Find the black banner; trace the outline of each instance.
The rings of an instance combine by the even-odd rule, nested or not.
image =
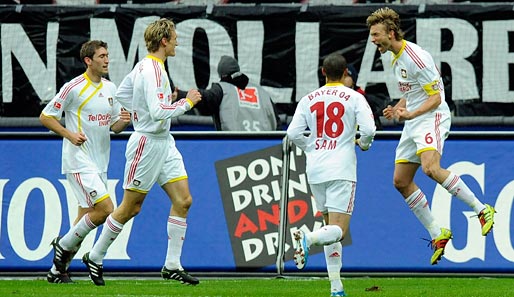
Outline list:
[[[101,39],[109,43],[110,63],[110,78],[116,85],[146,53],[143,37],[143,33],[148,23],[161,17],[171,18],[176,22],[179,44],[176,57],[168,59],[167,64],[170,76],[179,89],[204,88],[219,80],[216,68],[221,55],[232,55],[239,60],[242,70],[255,82],[259,82],[271,93],[281,112],[292,116],[297,99],[324,83],[319,69],[323,58],[333,52],[341,52],[359,71],[358,83],[377,105],[384,105],[392,99],[399,99],[399,92],[389,71],[389,54],[381,56],[368,39],[369,33],[365,23],[366,17],[380,6],[371,4],[348,6],[267,5],[173,6],[103,5],[87,7],[70,7],[27,5],[0,7],[2,72],[0,117],[38,116],[45,102],[52,98],[64,83],[84,71],[84,65],[79,59],[79,50],[82,43],[89,39]],[[414,41],[432,53],[443,74],[448,100],[455,109],[456,115],[514,116],[514,50],[513,46],[514,14],[511,4],[486,4],[422,5],[394,5],[400,15],[407,40]]]
[[[280,214],[280,203],[282,169],[282,145],[275,146],[216,162],[215,167],[224,208],[226,221],[235,262],[237,270],[257,270],[275,264],[278,238],[278,230]],[[292,235],[296,230],[301,229],[307,232],[316,230],[324,225],[322,214],[316,210],[315,204],[307,182],[305,171],[305,154],[299,149],[293,149],[291,156],[286,230],[285,260],[291,260],[294,253]],[[310,250],[311,255],[324,252],[321,246],[312,246]],[[352,241],[350,232],[342,242],[343,246],[350,245]]]

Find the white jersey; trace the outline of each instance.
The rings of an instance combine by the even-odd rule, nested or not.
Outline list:
[[[63,138],[62,157],[62,173],[102,173],[107,172],[110,154],[110,126],[118,120],[121,109],[121,105],[115,100],[116,86],[111,82],[103,78],[99,84],[93,83],[85,72],[64,85],[59,92],[46,106],[42,111],[43,115],[53,117],[60,120],[65,112],[65,127],[72,132],[83,132],[87,139],[82,145],[76,146],[67,139]]]
[[[159,59],[149,55],[136,64],[132,71],[124,78],[120,85],[116,94],[116,98],[125,108],[131,112],[133,126],[135,131],[152,135],[166,137],[169,133],[171,122],[171,118],[182,115],[193,107],[193,103],[188,99],[181,99],[172,104],[172,91],[169,79],[165,70],[163,62]]]
[[[449,108],[445,100],[444,85],[440,73],[435,64],[431,55],[426,51],[416,44],[404,40],[402,48],[398,54],[393,56],[392,65],[395,76],[398,82],[398,88],[403,94],[406,101],[406,107],[408,111],[413,111],[417,109],[427,100],[430,95],[440,93],[441,99],[441,104],[433,111],[412,119],[417,121],[430,115],[437,112],[449,113]]]
[[[341,180],[356,181],[356,170],[355,137],[358,124],[360,132],[362,145],[367,146],[371,144],[376,130],[372,111],[363,95],[338,83],[326,85],[304,96],[299,102],[291,122],[287,130],[288,137],[300,148],[306,152],[306,170],[309,183],[315,184],[335,180]],[[304,136],[305,130],[310,130],[310,136]]]

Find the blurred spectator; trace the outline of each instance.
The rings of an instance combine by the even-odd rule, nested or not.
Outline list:
[[[307,3],[310,1],[306,0],[220,0],[220,3],[227,3],[225,4],[231,3],[229,4],[238,3],[253,4],[272,3],[282,3],[286,4],[297,3]]]
[[[57,5],[73,5],[77,6],[84,5],[94,5],[99,3],[101,1],[97,0],[54,0],[53,2]]]
[[[450,0],[402,0],[401,3],[406,4],[448,4],[454,1]]]
[[[7,1],[10,2],[18,2],[20,4],[55,4],[55,1],[53,0],[20,0],[16,1]]]
[[[170,2],[174,2],[175,1],[167,0],[132,0],[131,2],[134,4],[161,4]]]
[[[326,5],[350,5],[358,2],[356,1],[358,0],[309,0],[306,2],[310,5],[317,5],[321,6]]]
[[[98,0],[100,4],[127,4],[128,1],[126,0]]]
[[[381,103],[379,99],[369,95],[367,95],[365,91],[360,87],[356,85],[358,77],[358,72],[352,64],[348,64],[347,68],[348,72],[348,75],[344,77],[344,85],[353,89],[360,93],[365,97],[373,112],[375,123],[377,130],[381,130],[383,129],[382,125],[380,121],[380,116],[382,112],[383,107],[385,107],[383,103]]]
[[[218,65],[218,73],[220,77],[220,83],[213,83],[210,89],[199,90],[202,96],[202,100],[194,107],[203,115],[212,115],[215,127],[218,131],[272,131],[281,129],[280,120],[274,104],[269,94],[262,86],[251,84],[247,76],[240,72],[239,64],[235,58],[228,56],[222,56]],[[186,95],[184,91],[178,91],[178,98],[182,98]]]

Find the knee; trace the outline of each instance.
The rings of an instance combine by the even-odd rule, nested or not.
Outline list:
[[[96,226],[103,224],[106,220],[106,219],[113,211],[113,207],[103,207],[101,208],[96,208],[92,211],[89,214],[91,220]]]
[[[173,204],[173,206],[172,206],[175,211],[182,216],[186,216],[192,204],[192,197],[191,195],[187,195],[187,196],[182,197],[179,199],[174,199]]]
[[[181,200],[180,207],[185,210],[189,210],[192,204],[192,196],[190,195],[188,195],[182,199]]]
[[[436,166],[426,165],[428,166],[422,166],[422,170],[424,173],[426,175],[432,179],[433,179],[437,170]]]
[[[101,223],[105,222],[106,219],[113,211],[114,210],[113,207],[107,207],[109,208],[104,208],[99,211],[99,214],[102,219],[103,217],[103,222]]]
[[[134,217],[139,214],[142,208],[142,205],[141,204],[137,204],[133,206],[129,212],[128,215],[130,218]]]
[[[402,179],[395,177],[393,180],[393,184],[396,189],[400,192],[407,188],[409,183]]]
[[[122,202],[122,204],[114,211],[115,215],[117,221],[123,224],[125,223],[134,217],[139,214],[142,208],[142,203],[128,204]]]

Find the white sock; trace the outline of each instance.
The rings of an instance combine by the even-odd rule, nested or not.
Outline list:
[[[441,232],[439,225],[435,221],[431,212],[428,202],[424,193],[419,189],[418,189],[408,197],[405,200],[411,210],[429,233],[432,239],[436,238]]]
[[[475,195],[464,182],[460,177],[452,172],[450,174],[446,180],[441,184],[448,192],[471,207],[474,210],[476,214],[479,214],[485,207],[477,198]]]
[[[187,228],[186,218],[183,218],[175,216],[169,216],[167,226],[168,240],[168,244],[166,257],[165,262],[165,267],[168,269],[173,270],[177,269],[182,270],[180,259],[182,251],[183,244]]]
[[[89,213],[86,213],[80,220],[76,225],[71,227],[67,234],[64,235],[59,242],[63,249],[67,251],[74,251],[78,250],[77,248],[83,240],[91,231],[97,227],[95,224],[93,224],[90,218]]]
[[[307,238],[307,242],[308,246],[315,245],[319,246],[324,245],[328,245],[340,241],[343,235],[343,231],[339,226],[335,225],[326,225],[313,232],[306,234]]]
[[[341,280],[340,273],[342,266],[342,246],[340,241],[324,246],[324,251],[328,274],[331,285],[331,292],[338,292],[343,291],[343,285]]]
[[[107,218],[100,236],[90,252],[89,256],[90,260],[97,264],[102,264],[106,253],[111,244],[112,244],[122,230],[123,229],[123,225],[112,218],[112,214],[107,217]]]

